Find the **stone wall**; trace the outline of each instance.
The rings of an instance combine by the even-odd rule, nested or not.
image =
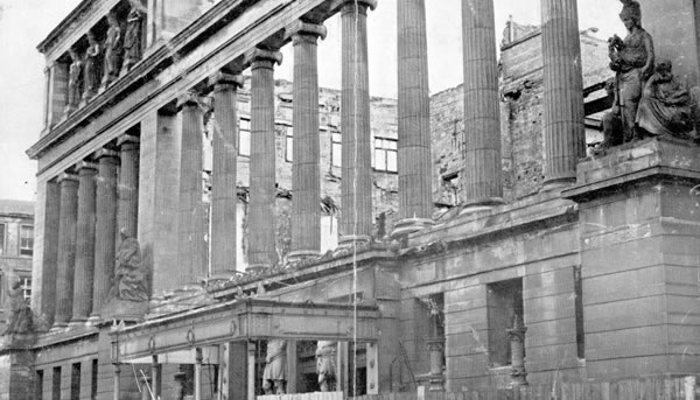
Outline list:
[[[534,194],[540,189],[543,178],[544,148],[542,127],[543,98],[543,81],[541,37],[540,28],[509,22],[514,31],[511,39],[504,38],[500,62],[502,157],[504,194],[505,201],[510,201]],[[463,189],[455,175],[460,173],[464,151],[462,142],[463,122],[463,104],[462,85],[434,94],[431,99],[431,127],[433,138],[433,159],[437,173],[434,189],[434,198],[436,202],[454,206],[463,195]],[[584,88],[609,79],[613,74],[608,68],[607,45],[605,41],[593,36],[590,29],[581,33],[583,76]],[[591,135],[588,141],[599,140]]]

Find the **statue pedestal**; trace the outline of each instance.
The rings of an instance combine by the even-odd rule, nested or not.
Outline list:
[[[118,320],[135,322],[139,322],[144,319],[144,315],[148,312],[149,302],[145,301],[139,302],[122,300],[113,297],[104,305],[101,311],[102,319],[106,321],[114,319]]]
[[[697,271],[700,259],[700,147],[688,142],[666,138],[653,138],[609,149],[604,156],[585,159],[579,163],[577,170],[577,185],[563,191],[562,196],[579,203],[579,239],[586,345],[586,367],[588,378],[609,380],[632,376],[647,376],[667,374],[700,374],[700,355],[682,351],[689,339],[700,337],[700,322],[682,318],[690,310],[696,310],[700,305],[697,295]]]

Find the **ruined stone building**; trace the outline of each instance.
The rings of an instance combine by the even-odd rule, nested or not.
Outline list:
[[[509,23],[497,61],[492,0],[463,0],[462,18],[464,84],[429,97],[424,0],[397,1],[398,99],[378,99],[369,96],[366,24],[376,0],[261,0],[175,1],[83,0],[39,46],[46,59],[45,129],[27,154],[38,162],[31,311],[15,306],[0,352],[0,399],[252,399],[263,393],[338,391],[350,396],[411,391],[422,385],[432,391],[465,392],[478,388],[613,380],[641,376],[679,376],[700,374],[697,280],[700,263],[700,155],[694,125],[697,103],[668,76],[668,58],[675,74],[693,88],[699,84],[696,7],[683,0],[641,0],[645,32],[639,27],[639,3],[625,0],[623,12],[637,41],[602,41],[579,31],[575,0],[542,0],[542,28]],[[323,22],[339,14],[342,26],[341,90],[319,89],[317,44],[327,36]],[[644,66],[651,76],[639,104],[639,127],[629,125],[629,82],[640,82],[642,74],[623,52],[642,48],[650,61],[648,31],[659,63]],[[293,46],[293,82],[274,79],[282,46]],[[671,93],[675,103],[668,111],[659,97]],[[614,97],[605,92],[612,77]]]
[[[4,330],[8,317],[8,295],[13,285],[19,283],[24,298],[29,300],[31,293],[31,279],[34,236],[33,230],[34,224],[34,203],[27,201],[1,199],[0,205],[0,331]]]

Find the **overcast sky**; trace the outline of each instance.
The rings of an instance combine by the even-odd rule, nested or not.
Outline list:
[[[36,46],[81,0],[0,0],[0,95],[0,198],[34,199],[36,163],[27,159],[24,151],[38,139],[42,126],[42,102],[44,79],[43,75],[44,59],[36,50]],[[431,94],[462,83],[461,18],[461,0],[426,0],[427,8],[429,65]],[[378,8],[369,14],[370,84],[372,96],[396,96],[396,0],[378,0]],[[599,37],[606,38],[613,33],[624,34],[624,27],[618,22],[619,2],[612,0],[579,0],[580,28],[599,27]],[[340,87],[340,32],[339,15],[326,22],[329,35],[319,46],[319,74],[320,86]],[[500,42],[504,25],[510,15],[519,23],[539,24],[540,16],[539,0],[495,0],[496,41]],[[277,77],[291,80],[293,60],[290,45],[283,50],[285,60],[277,73]]]

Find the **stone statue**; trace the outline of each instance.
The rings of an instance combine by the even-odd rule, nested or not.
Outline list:
[[[94,96],[99,87],[100,82],[99,67],[99,59],[101,55],[101,47],[93,32],[88,32],[87,36],[89,45],[86,51],[84,65],[84,91],[82,97],[84,101],[87,101]]]
[[[317,360],[316,367],[320,389],[321,392],[327,392],[335,389],[336,369],[336,349],[337,343],[332,341],[317,341],[316,360]]]
[[[285,394],[286,371],[287,367],[286,352],[286,341],[274,339],[267,342],[266,360],[266,364],[263,375],[263,389],[266,394]]]
[[[75,49],[71,48],[69,52],[72,61],[69,68],[68,95],[68,102],[66,108],[66,114],[77,108],[82,97],[83,75],[83,62]]]
[[[128,72],[134,64],[136,64],[141,58],[142,18],[143,20],[143,14],[139,8],[139,4],[132,4],[129,14],[128,14],[123,46],[124,50],[124,62],[122,70],[122,74]]]
[[[655,72],[647,82],[637,111],[637,126],[650,135],[670,135],[685,139],[692,139],[691,133],[694,128],[691,96],[687,89],[672,74],[672,63],[668,60],[662,60],[656,65]]]
[[[122,53],[122,38],[121,29],[115,12],[111,11],[107,17],[109,26],[107,32],[104,47],[105,51],[104,56],[104,64],[103,71],[102,86],[106,87],[118,77],[119,69]]]
[[[20,281],[15,281],[12,286],[8,296],[9,300],[10,316],[6,327],[2,335],[7,335],[29,333],[33,330],[33,317],[32,312],[27,301],[24,296]]]
[[[122,228],[120,235],[122,240],[117,253],[115,271],[115,275],[113,285],[110,291],[110,296],[122,300],[136,302],[143,302],[149,300],[147,278],[148,280],[148,272],[144,265],[141,255],[140,246],[137,239],[128,237]]]
[[[641,11],[639,3],[634,0],[620,0],[623,4],[623,9],[619,16],[629,33],[623,40],[616,35],[608,40],[610,68],[616,72],[614,92],[614,103],[612,111],[606,114],[603,119],[604,138],[603,147],[609,147],[616,142],[629,142],[636,138],[635,124],[638,105],[641,97],[644,83],[652,74],[654,63],[654,51],[652,37],[641,27]]]

